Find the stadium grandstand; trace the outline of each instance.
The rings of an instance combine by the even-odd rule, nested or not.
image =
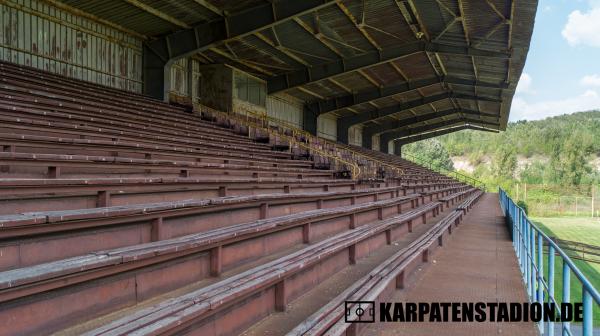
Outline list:
[[[527,322],[505,323],[382,323],[379,302],[542,302],[554,297],[554,283],[547,281],[541,259],[544,237],[505,193],[486,189],[478,180],[400,157],[402,145],[464,129],[498,133],[506,129],[512,99],[526,60],[538,1],[534,0],[0,0],[0,301],[0,335],[498,335],[533,335],[580,331],[591,336],[591,308],[599,295],[572,266],[573,279],[583,282],[584,322],[577,325]],[[372,316],[378,323],[358,323]]]

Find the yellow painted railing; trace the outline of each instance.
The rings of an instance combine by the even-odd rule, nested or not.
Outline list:
[[[377,176],[377,167],[385,167],[394,176],[398,177],[404,175],[403,169],[395,165],[388,163],[336,143],[330,140],[316,136],[304,130],[299,129],[296,125],[271,117],[263,113],[259,113],[251,111],[243,111],[244,114],[232,113],[226,113],[218,111],[202,106],[203,109],[213,111],[217,113],[224,113],[227,117],[236,119],[243,122],[247,122],[253,119],[258,120],[259,126],[272,133],[271,125],[285,128],[286,130],[273,134],[279,136],[285,135],[287,139],[297,144],[301,147],[315,151],[322,155],[334,160],[340,161],[350,165],[354,169],[361,173],[363,178],[373,178]],[[357,162],[363,161],[370,162],[371,169],[362,169],[355,163],[351,163],[347,160],[343,160],[336,155],[330,154],[316,148],[315,144],[320,144],[324,143],[340,152],[345,152],[351,155],[353,160]],[[288,131],[292,134],[289,136],[284,134],[284,131]],[[296,139],[304,139],[305,143]],[[352,178],[359,176],[357,175]]]
[[[235,113],[228,113],[220,111],[204,106],[197,106],[196,108],[203,112],[216,116],[220,115],[226,119],[235,120],[248,127],[253,127],[258,130],[263,130],[275,138],[283,139],[289,143],[290,151],[295,146],[305,149],[310,154],[316,154],[325,157],[338,164],[339,167],[346,167],[350,172],[352,178],[357,179],[361,174],[361,169],[357,164],[341,158],[325,151],[298,140],[298,135],[304,136],[303,133],[296,129],[290,128],[292,135],[290,135],[274,130],[269,126],[267,118],[252,118],[248,115],[243,115]]]

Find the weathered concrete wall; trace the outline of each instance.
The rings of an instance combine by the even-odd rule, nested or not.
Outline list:
[[[97,22],[65,11],[36,0],[6,0],[0,2],[0,59],[6,61],[37,68],[61,75],[134,92],[142,92],[142,39],[101,24]]]
[[[303,129],[303,107],[302,102],[295,98],[286,94],[280,93],[282,94],[271,95],[267,97],[267,112],[268,116],[292,125],[300,129]]]
[[[351,127],[349,130],[349,138],[348,140],[350,145],[362,146],[363,140],[363,129],[362,125],[358,125]]]
[[[378,135],[374,135],[372,138],[372,147],[371,149],[378,151],[380,150],[380,136]]]
[[[233,70],[229,67],[222,65],[204,65],[199,66],[200,84],[198,102],[209,107],[219,110],[228,112],[233,111],[233,99],[232,95],[233,81]]]
[[[337,119],[334,115],[328,114],[326,115],[320,115],[317,120],[317,135],[324,138],[332,140],[337,140]]]

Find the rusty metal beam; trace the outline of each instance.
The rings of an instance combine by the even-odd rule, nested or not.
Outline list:
[[[247,10],[227,16],[215,21],[205,23],[177,32],[167,35],[147,43],[148,48],[154,51],[157,56],[165,62],[185,57],[212,47],[217,43],[250,35],[280,23],[285,22],[333,4],[335,0],[281,0],[276,2],[263,3]],[[125,0],[129,2],[138,0]]]
[[[335,53],[339,57],[343,57],[344,55],[335,45],[331,43],[329,39],[326,38],[326,36],[317,30],[313,29],[308,23],[299,18],[294,18],[294,21],[301,27],[324,45],[328,49]]]
[[[234,53],[230,54],[217,48],[210,48],[209,51],[213,52],[232,61],[243,65],[256,71],[265,75],[270,76],[274,75],[274,73],[270,71],[265,69],[262,67],[247,61],[239,59]]]
[[[136,0],[122,0],[127,3],[136,7],[144,11],[165,21],[182,28],[188,29],[192,28],[188,24],[167,14],[152,7],[140,1]]]
[[[375,40],[369,33],[365,28],[366,26],[364,20],[364,7],[363,12],[361,23],[353,16],[351,12],[340,0],[335,0],[338,7],[359,31],[369,42],[373,47],[380,50],[381,48]],[[363,0],[363,8],[365,4],[364,0]]]
[[[335,0],[280,0],[276,2],[266,2],[241,12],[226,16],[218,20],[204,23],[191,28],[182,30],[144,43],[143,50],[143,65],[144,93],[158,99],[164,99],[168,96],[170,81],[167,67],[174,61],[214,47],[219,43],[253,34],[275,25],[315,11],[333,4]]]
[[[106,20],[89,13],[67,5],[62,2],[55,0],[40,0],[52,6],[62,10],[68,13],[88,19],[95,22],[112,28],[120,31],[129,35],[140,38],[145,40],[149,38],[145,35],[124,27],[111,21]]]
[[[460,109],[453,108],[451,109],[422,114],[380,125],[372,126],[364,128],[364,134],[372,136],[374,135],[408,127],[409,126],[425,122],[428,122],[440,118],[462,116],[469,116],[478,120],[482,117],[499,118],[497,114],[481,112],[476,110]]]
[[[411,55],[423,52],[434,52],[467,56],[487,57],[496,58],[507,59],[511,56],[511,51],[493,51],[453,46],[427,42],[423,41],[418,41],[388,48],[382,51],[374,51],[312,67],[306,67],[288,74],[276,76],[268,80],[268,92],[271,94],[321,80],[327,79],[338,75],[367,68],[372,66],[387,63]]]
[[[432,85],[448,83],[451,84],[469,86],[476,86],[501,89],[509,87],[507,83],[496,83],[468,80],[456,77],[448,76],[441,76],[407,82],[395,85],[375,89],[330,99],[315,102],[308,105],[308,108],[318,114],[334,112],[341,109],[351,107],[381,98],[388,98],[403,93],[428,87]]]
[[[394,140],[414,136],[420,135],[426,132],[436,131],[442,128],[450,128],[460,126],[465,126],[470,125],[479,126],[491,129],[495,129],[499,128],[499,123],[476,120],[477,119],[466,118],[462,117],[462,118],[439,122],[434,124],[426,125],[404,130],[400,130],[382,134],[380,137],[381,142]]]
[[[286,48],[280,45],[279,41],[273,41],[263,34],[261,33],[256,33],[255,36],[273,48],[276,49],[288,57],[301,64],[305,66],[309,66],[310,64],[303,59],[297,56]]]
[[[213,5],[209,2],[205,0],[192,0],[201,6],[209,10],[215,14],[221,16],[223,16],[223,11]]]
[[[403,111],[408,110],[439,101],[442,101],[448,99],[454,99],[481,100],[495,102],[500,102],[503,100],[496,98],[491,98],[471,95],[459,94],[450,92],[429,96],[428,96],[394,105],[373,110],[346,117],[340,118],[337,121],[337,129],[338,141],[346,143],[348,140],[348,129],[353,126],[359,124],[395,114]]]
[[[475,125],[466,124],[461,126],[442,129],[420,134],[409,136],[393,140],[395,141],[394,146],[400,146],[411,143],[432,138],[459,131],[468,129],[473,130],[483,131],[496,133],[500,132],[498,130],[488,129],[490,128],[479,127]]]

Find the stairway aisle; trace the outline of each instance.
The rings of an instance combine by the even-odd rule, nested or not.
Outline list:
[[[406,291],[400,291],[389,301],[399,302],[527,302],[527,299],[518,264],[499,203],[498,194],[486,193],[472,211],[467,215],[461,225],[459,232],[446,246],[433,256],[433,262],[412,280]],[[414,323],[377,323],[364,334],[424,336],[429,335],[539,335],[534,324],[529,322],[515,323],[496,323],[487,321],[482,323],[457,322],[437,323],[432,322]]]

